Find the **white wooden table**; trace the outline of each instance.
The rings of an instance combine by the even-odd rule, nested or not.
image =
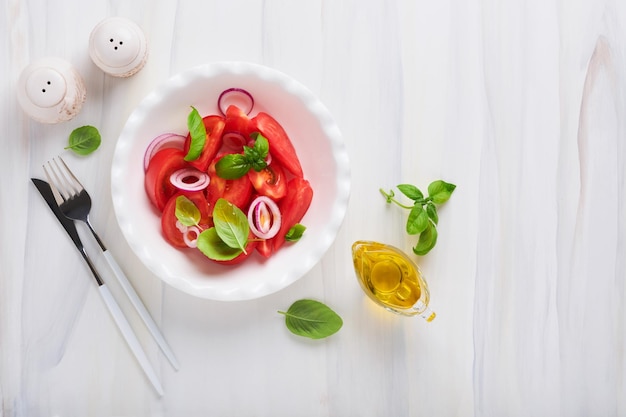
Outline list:
[[[626,4],[622,1],[348,1],[67,1],[0,0],[0,51],[0,324],[0,416],[485,416],[626,416],[626,24]],[[116,222],[110,195],[110,169],[117,138],[133,108],[156,86],[174,74],[199,64],[225,60],[250,61],[281,70],[310,88],[331,111],[341,130],[351,158],[352,188],[347,216],[334,244],[313,271],[286,289],[258,300],[226,303],[195,298],[170,287],[151,274],[130,250]],[[73,166],[96,201],[91,218],[164,331],[182,365],[174,373],[138,320],[132,321],[164,384],[165,395],[159,398],[150,387],[108,315],[85,266],[28,179],[43,176],[41,163],[61,152]],[[440,211],[439,239],[434,251],[417,260],[428,279],[436,319],[432,323],[394,315],[369,302],[359,288],[352,269],[350,247],[356,239],[373,239],[410,251],[415,240],[404,233],[406,212],[386,206],[378,190],[409,182],[423,187],[440,178],[458,185],[452,197]],[[15,97],[18,75],[27,64],[46,55],[68,59],[86,79],[88,99],[79,115],[67,123],[46,126],[28,119]],[[88,35],[98,22],[109,16],[129,17],[143,29],[151,44],[147,67],[130,79],[115,79],[98,70],[87,54]],[[277,311],[304,297],[322,300],[344,317],[344,327],[335,336],[316,342],[289,334]],[[90,156],[80,158],[62,149],[72,129],[87,124],[97,126],[104,137],[101,147]]]

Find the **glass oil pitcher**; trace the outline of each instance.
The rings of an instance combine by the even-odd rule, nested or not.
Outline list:
[[[365,293],[376,303],[392,312],[407,316],[419,315],[429,322],[435,318],[436,314],[428,308],[429,300],[429,292],[425,281],[417,265],[400,250],[392,246],[370,241],[356,241],[352,246],[353,263],[358,280]]]

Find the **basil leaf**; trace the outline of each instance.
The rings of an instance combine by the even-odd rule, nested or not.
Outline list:
[[[307,228],[303,225],[298,223],[290,228],[288,232],[286,233],[285,238],[286,241],[295,242],[299,240],[303,235],[306,229]]]
[[[269,144],[266,138],[257,132],[251,136],[256,139],[253,147],[244,146],[244,155],[250,164],[253,169],[258,172],[265,168],[267,165],[266,159],[268,155],[269,149]]]
[[[76,153],[85,156],[95,151],[101,145],[101,136],[97,128],[87,125],[74,129],[69,136],[68,145],[63,149],[70,149]]]
[[[245,252],[245,248],[248,242],[249,230],[249,225],[247,217],[239,208],[223,198],[219,198],[216,202],[213,211],[213,219],[216,231],[222,241],[231,248],[238,248]]]
[[[413,248],[413,252],[417,255],[421,256],[425,255],[435,246],[437,239],[438,234],[434,223],[429,221],[428,226],[420,235],[417,245]]]
[[[199,223],[201,216],[200,210],[196,206],[190,199],[183,195],[176,197],[175,215],[178,221],[180,221],[183,225],[188,226],[195,226]]]
[[[438,233],[436,229],[439,219],[437,211],[437,205],[444,203],[448,200],[457,186],[441,180],[437,180],[432,182],[428,187],[429,196],[425,199],[423,194],[416,186],[409,184],[401,184],[396,187],[406,196],[414,201],[413,205],[407,205],[395,199],[393,191],[386,192],[382,189],[378,189],[386,199],[386,203],[392,203],[402,208],[410,210],[405,228],[407,233],[411,235],[419,234],[418,242],[413,249],[414,253],[418,255],[424,255],[430,251],[436,244]]]
[[[184,158],[185,161],[193,161],[199,158],[206,142],[207,132],[202,118],[198,111],[192,106],[192,110],[188,116],[187,120],[187,124],[191,140],[189,149],[187,154]]]
[[[253,138],[255,139],[254,148],[256,150],[260,157],[264,159],[267,158],[269,151],[269,143],[268,141],[263,135],[258,132],[257,132],[253,134]]]
[[[211,259],[219,261],[225,261],[232,260],[243,252],[241,249],[229,247],[219,236],[215,227],[213,227],[201,232],[197,239],[197,248],[206,256]]]
[[[314,339],[319,339],[327,337],[339,331],[343,324],[341,317],[326,305],[318,301],[307,299],[302,299],[293,303],[286,312],[278,311],[278,313],[285,315],[285,323],[288,329],[293,333],[297,335]]]
[[[436,226],[438,223],[438,215],[436,207],[434,203],[430,201],[426,204],[426,211],[428,215],[428,216],[433,222]]]
[[[437,204],[441,204],[446,202],[450,197],[452,193],[456,187],[456,185],[445,182],[441,180],[433,181],[428,187],[429,196],[432,201]]]
[[[415,201],[419,201],[424,199],[423,193],[416,187],[412,185],[408,184],[401,184],[396,187],[404,194],[404,195],[410,199]]]
[[[253,161],[252,160],[251,166],[255,171],[259,172],[263,170],[263,169],[267,167],[267,164],[265,160],[263,159],[258,159]]]
[[[240,154],[228,154],[219,159],[215,166],[217,175],[222,178],[229,180],[237,179],[243,177],[250,170],[250,164],[245,156]]]
[[[406,227],[406,232],[411,235],[422,233],[427,227],[429,222],[429,218],[427,212],[419,204],[415,204],[411,210],[408,217]]]

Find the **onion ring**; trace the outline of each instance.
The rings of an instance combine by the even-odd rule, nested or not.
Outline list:
[[[184,191],[199,191],[204,189],[210,184],[210,177],[205,173],[194,168],[184,168],[178,170],[171,174],[170,179],[171,184],[177,188]],[[190,179],[195,179],[191,182],[187,181]]]
[[[254,106],[254,100],[252,95],[247,91],[241,88],[228,88],[219,95],[217,104],[222,115],[225,115],[227,109],[230,104],[234,104],[241,108],[248,116],[250,114]]]
[[[266,196],[258,196],[251,202],[248,212],[248,220],[251,230],[255,236],[264,239],[269,239],[275,236],[280,229],[282,217],[278,206],[273,200]],[[270,224],[263,224],[266,222],[261,216],[268,216]]]
[[[189,226],[183,233],[183,239],[186,245],[191,248],[196,248],[197,246],[197,239],[201,232],[200,228],[197,226]],[[191,238],[192,234],[195,237]]]
[[[229,132],[223,134],[222,139],[224,146],[228,149],[235,151],[241,151],[242,147],[246,145],[247,141],[245,137],[242,133],[236,132]]]
[[[146,170],[152,157],[160,150],[167,148],[177,148],[182,150],[184,148],[184,144],[186,137],[178,134],[170,133],[166,133],[158,136],[151,141],[146,150],[144,154],[144,171]]]

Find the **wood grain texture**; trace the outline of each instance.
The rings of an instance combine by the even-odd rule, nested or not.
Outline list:
[[[0,417],[77,416],[523,416],[626,416],[626,55],[626,3],[611,0],[501,2],[496,0],[419,2],[410,0],[368,1],[159,1],[0,0],[0,169],[3,184],[0,188]],[[110,168],[117,138],[131,112],[146,95],[173,74],[198,64],[228,60],[250,61],[276,68],[303,83],[327,106],[341,129],[351,160],[352,190],[347,215],[336,241],[317,266],[303,278],[282,291],[254,301],[227,303],[196,299],[163,284],[143,266],[125,242],[114,215],[110,195]],[[164,385],[165,397],[156,397],[109,317],[84,264],[28,179],[43,176],[42,163],[58,153],[66,158],[94,199],[92,220],[167,337],[182,366],[174,373],[128,304],[122,303]],[[432,323],[396,316],[372,304],[361,292],[353,272],[349,246],[358,239],[378,240],[410,252],[416,240],[403,232],[407,212],[387,205],[377,190],[411,182],[423,188],[440,178],[458,185],[450,201],[440,209],[439,241],[433,251],[418,261],[428,281],[436,317]],[[47,55],[68,59],[85,78],[88,99],[74,120],[58,125],[43,125],[26,118],[15,96],[18,76],[27,63]],[[115,79],[102,73],[89,59],[87,47],[90,31],[106,16],[127,16],[144,29],[151,51],[145,68],[129,79]],[[321,341],[302,340],[289,333],[277,312],[301,297],[323,300],[343,317],[344,325],[338,334]],[[100,149],[86,158],[62,150],[72,129],[87,124],[98,126],[104,140]]]

